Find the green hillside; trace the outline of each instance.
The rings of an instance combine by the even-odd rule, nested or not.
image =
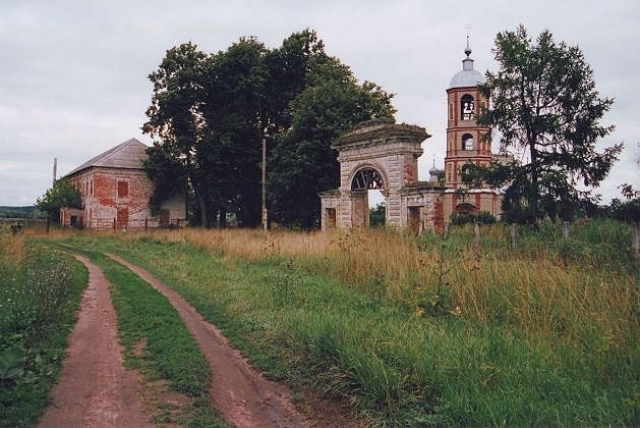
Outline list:
[[[4,206],[0,206],[0,218],[33,218],[34,212],[38,211],[36,206],[12,207]]]

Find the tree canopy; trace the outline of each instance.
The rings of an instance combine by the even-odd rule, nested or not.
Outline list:
[[[601,97],[595,87],[592,71],[578,47],[555,42],[550,31],[543,31],[534,42],[521,25],[516,31],[501,32],[496,36],[494,54],[501,68],[495,73],[487,73],[485,83],[479,86],[484,95],[491,98],[491,107],[481,112],[477,119],[479,124],[491,127],[498,133],[501,152],[511,154],[514,161],[510,163],[493,163],[487,167],[469,164],[462,169],[465,182],[472,184],[486,183],[497,187],[506,186],[503,202],[504,216],[510,220],[535,223],[540,216],[569,217],[578,205],[595,201],[590,189],[596,186],[606,177],[622,148],[621,144],[605,148],[601,153],[596,150],[596,143],[614,130],[613,126],[602,126],[600,120],[613,103],[612,99]]]
[[[44,195],[36,200],[36,207],[42,212],[47,213],[49,219],[53,221],[59,221],[60,209],[63,207],[82,208],[82,198],[79,190],[75,187],[65,178],[62,178],[55,181],[52,187],[46,191]]]
[[[149,76],[155,87],[143,131],[157,138],[150,150],[145,170],[157,186],[152,201],[155,206],[184,188],[185,179],[196,203],[194,210],[201,226],[224,225],[228,214],[232,214],[242,226],[255,226],[260,223],[261,151],[263,138],[267,144],[268,204],[271,219],[283,225],[310,228],[318,224],[320,207],[317,192],[337,186],[339,181],[336,155],[330,148],[331,141],[359,122],[376,117],[393,115],[392,96],[371,82],[358,83],[348,67],[326,53],[323,44],[314,31],[305,30],[287,37],[278,49],[268,49],[255,38],[242,38],[227,49],[213,54],[202,53],[192,42],[169,49],[158,70]]]

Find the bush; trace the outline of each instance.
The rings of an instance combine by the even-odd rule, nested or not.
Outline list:
[[[0,407],[6,410],[0,414],[0,426],[33,426],[47,402],[47,395],[59,372],[66,347],[66,338],[74,322],[82,290],[87,283],[87,272],[73,263],[69,256],[24,242],[22,236],[0,235],[3,245],[0,249]]]
[[[497,219],[490,212],[484,211],[478,211],[480,212],[460,213],[456,213],[451,216],[451,224],[456,225],[461,225],[473,223],[488,224],[492,224],[496,223]]]

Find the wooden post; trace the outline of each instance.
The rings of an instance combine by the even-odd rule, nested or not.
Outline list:
[[[264,232],[268,230],[268,214],[266,196],[266,147],[267,127],[265,126],[263,130],[262,139],[262,152],[261,175],[261,220]]]
[[[443,239],[447,240],[446,239],[448,238],[450,223],[445,223],[444,228],[444,230]]]
[[[474,233],[475,237],[474,241],[474,245],[476,253],[479,254],[480,252],[480,230],[479,223],[475,223],[474,226]]]
[[[517,231],[517,227],[515,223],[511,224],[511,246],[512,250],[515,250],[516,246],[516,239]]]
[[[633,230],[631,234],[631,238],[633,241],[633,257],[635,260],[636,269],[640,271],[640,223],[635,223],[633,226]]]
[[[564,242],[568,241],[569,237],[569,222],[567,221],[563,221],[562,228],[563,238]]]

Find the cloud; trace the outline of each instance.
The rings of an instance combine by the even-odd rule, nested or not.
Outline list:
[[[613,0],[587,5],[579,0],[523,2],[488,0],[484,2],[446,3],[430,0],[366,1],[358,0],[330,0],[321,2],[240,0],[232,2],[201,0],[138,2],[129,1],[87,2],[79,0],[7,0],[0,2],[0,52],[4,53],[0,70],[0,183],[0,205],[30,205],[50,187],[52,158],[58,157],[60,174],[131,137],[150,143],[140,132],[151,97],[152,86],[146,77],[159,66],[167,49],[190,40],[207,53],[223,50],[240,37],[255,35],[269,47],[278,47],[284,38],[307,27],[315,30],[325,43],[327,52],[349,65],[359,80],[371,80],[394,94],[399,121],[425,126],[433,136],[424,145],[425,154],[420,161],[420,178],[425,178],[435,156],[441,166],[445,148],[446,116],[446,89],[451,77],[460,69],[468,30],[477,70],[497,69],[491,51],[496,33],[525,24],[533,37],[547,27],[557,39],[579,45],[593,69],[597,86],[602,95],[616,98],[614,105],[602,123],[616,125],[616,132],[602,143],[607,146],[623,140],[631,148],[638,140],[636,95],[640,90],[640,82],[635,75],[640,68],[640,58],[633,49],[639,35],[640,10],[635,0]],[[616,185],[626,180],[640,188],[639,168],[634,162],[634,152],[628,148],[602,189],[610,197],[619,195]]]

